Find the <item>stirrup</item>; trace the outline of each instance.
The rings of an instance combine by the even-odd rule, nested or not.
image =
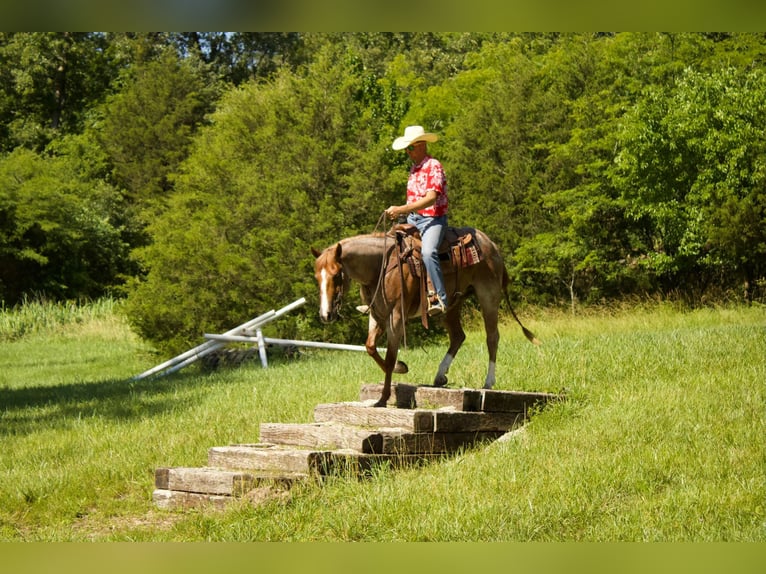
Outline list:
[[[436,316],[442,314],[446,312],[446,308],[444,304],[437,295],[434,300],[429,300],[429,306],[427,312],[428,316]]]
[[[371,308],[367,305],[360,305],[356,307],[357,311],[362,314],[368,314],[370,309]]]

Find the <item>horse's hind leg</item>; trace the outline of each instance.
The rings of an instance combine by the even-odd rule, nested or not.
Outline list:
[[[490,389],[495,385],[496,379],[496,361],[499,342],[498,317],[498,313],[499,301],[485,305],[484,302],[480,301],[485,328],[486,336],[486,341],[489,358],[488,369],[484,385],[484,389]]]
[[[441,387],[446,386],[448,382],[447,373],[457,353],[464,341],[466,337],[461,325],[460,316],[460,310],[462,306],[462,302],[457,302],[454,306],[450,307],[447,312],[445,318],[445,325],[448,331],[450,345],[447,352],[441,362],[434,380],[434,386]]]

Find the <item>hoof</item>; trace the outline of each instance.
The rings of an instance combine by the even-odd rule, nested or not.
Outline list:
[[[433,384],[436,387],[443,387],[447,386],[448,382],[448,379],[446,375],[442,375],[441,377],[436,377]]]
[[[373,406],[373,407],[380,408],[385,408],[387,405],[387,400],[379,399]]]
[[[408,367],[405,363],[401,361],[397,361],[397,362],[394,368],[393,372],[399,374],[403,374],[408,373]]]

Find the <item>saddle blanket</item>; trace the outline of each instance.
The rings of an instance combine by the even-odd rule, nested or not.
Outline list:
[[[480,247],[475,237],[473,228],[467,227],[460,228],[448,227],[443,240],[439,248],[440,260],[449,260],[455,268],[467,267],[478,263],[483,260]],[[403,251],[407,249],[404,245],[406,238],[416,239],[416,245],[411,246],[411,251],[416,254],[417,259],[420,259],[420,236],[416,227],[409,224],[400,224],[394,229]]]

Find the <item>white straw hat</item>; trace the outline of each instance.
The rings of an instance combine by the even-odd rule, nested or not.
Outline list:
[[[425,133],[423,126],[408,126],[405,130],[404,135],[395,139],[392,145],[393,150],[402,150],[412,143],[420,141],[433,142],[438,141],[438,135],[433,133]]]

